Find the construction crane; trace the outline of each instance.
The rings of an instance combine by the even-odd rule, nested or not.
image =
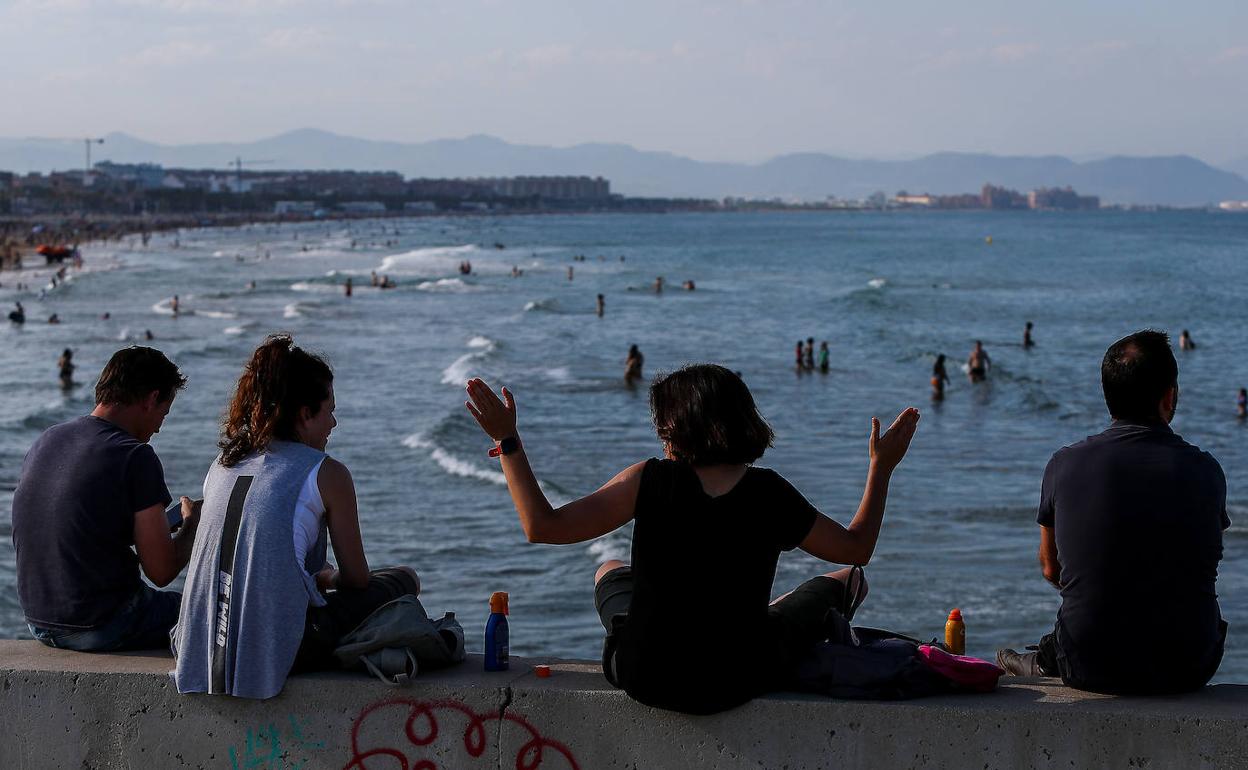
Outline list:
[[[104,144],[105,138],[86,137],[88,138],[78,137],[71,138],[65,137],[40,137],[40,141],[63,142],[82,142],[85,150],[85,162],[83,180],[84,187],[90,185],[91,173],[91,144]]]
[[[242,170],[244,165],[256,165],[273,163],[275,161],[271,159],[253,160],[243,160],[241,156],[235,158],[231,163],[235,168],[236,183],[235,192],[241,195],[243,191],[242,180]]]
[[[85,163],[83,183],[84,187],[89,185],[92,166],[91,163],[91,144],[104,144],[104,138],[83,138],[85,153]]]

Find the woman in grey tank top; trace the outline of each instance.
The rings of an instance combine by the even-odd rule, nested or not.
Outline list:
[[[178,690],[267,699],[279,693],[289,672],[336,667],[332,653],[339,640],[376,608],[401,595],[419,593],[418,575],[408,567],[370,571],[361,538],[355,490],[348,469],[323,451],[336,422],[332,371],[324,360],[297,347],[287,334],[268,337],[247,362],[224,419],[219,457],[210,469],[204,487],[204,504],[174,637],[177,665],[174,674]],[[318,537],[300,564],[295,550],[294,527],[300,493],[314,470],[322,508]],[[328,543],[332,542],[338,568],[326,560]]]

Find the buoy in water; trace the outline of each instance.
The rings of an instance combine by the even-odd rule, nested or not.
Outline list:
[[[985,243],[990,245],[993,243],[993,239],[990,235],[985,237]]]

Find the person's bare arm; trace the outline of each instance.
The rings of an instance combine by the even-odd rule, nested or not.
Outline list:
[[[156,587],[164,587],[174,580],[189,561],[198,524],[202,501],[192,501],[184,495],[181,499],[183,523],[174,537],[170,537],[168,522],[163,505],[157,504],[136,513],[133,533],[136,550],[143,572]]]
[[[626,468],[593,493],[556,508],[550,504],[533,473],[525,452],[522,448],[501,458],[502,469],[527,539],[535,543],[565,544],[585,541],[611,532],[628,522],[633,517],[644,461]],[[497,442],[509,437],[517,436],[515,403],[512,395],[506,388],[502,388],[503,400],[499,399],[485,382],[479,379],[468,381],[467,389],[470,399],[465,405],[489,437]]]
[[[919,418],[919,411],[911,406],[901,413],[883,436],[880,435],[880,424],[878,418],[872,418],[872,429],[869,441],[870,461],[867,480],[859,507],[848,528],[821,514],[808,535],[799,545],[802,550],[823,560],[836,563],[864,565],[868,563],[874,552],[882,523],[891,475],[906,453],[915,432]]]
[[[1050,527],[1040,526],[1041,534],[1039,552],[1039,559],[1043,576],[1051,584],[1056,588],[1061,588],[1060,577],[1060,565],[1058,561],[1054,529]]]
[[[318,486],[326,512],[328,528],[338,566],[335,571],[318,574],[318,586],[325,588],[364,588],[368,585],[369,567],[363,548],[358,516],[357,500],[353,480],[348,469],[342,463],[328,457],[323,461],[318,474]]]

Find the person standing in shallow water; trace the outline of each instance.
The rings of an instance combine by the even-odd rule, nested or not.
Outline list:
[[[67,390],[73,386],[73,375],[75,368],[73,361],[73,350],[66,348],[58,360],[59,378],[62,389]]]
[[[1033,322],[1027,320],[1025,327],[1023,338],[1023,345],[1024,349],[1029,349],[1035,344],[1032,336]]]
[[[802,365],[805,370],[810,371],[814,371],[814,342],[813,338],[807,338],[803,351]]]
[[[594,603],[606,631],[602,669],[609,681],[643,704],[693,714],[710,714],[733,708],[759,695],[787,687],[796,677],[798,661],[831,632],[832,609],[849,618],[868,592],[860,571],[844,569],[819,575],[769,603],[779,554],[798,547],[821,560],[862,566],[871,560],[880,531],[891,474],[905,455],[920,418],[917,409],[905,409],[882,436],[879,420],[872,418],[868,440],[869,472],[860,505],[847,528],[821,513],[777,472],[752,466],[774,440],[742,379],[724,367],[701,363],[656,379],[650,390],[651,412],[665,458],[634,462],[593,493],[554,509],[534,477],[518,432],[515,398],[504,388],[501,401],[480,378],[468,381],[466,407],[493,442],[524,532],[530,542],[573,544],[600,537],[634,521],[631,565],[613,559],[595,573]]]
[[[605,297],[603,294],[599,293],[596,300],[597,305],[596,310],[597,316],[600,318],[604,317],[605,311]]]
[[[946,369],[946,357],[943,353],[938,355],[933,367],[931,380],[932,396],[933,401],[942,401],[944,398],[945,385],[950,381]]]
[[[821,343],[818,355],[818,365],[821,373],[826,374],[829,372],[830,366],[830,354],[828,344],[826,340],[821,342]]]
[[[1236,400],[1237,416],[1241,419],[1248,418],[1248,389],[1240,387]]]
[[[796,342],[795,349],[795,368],[799,374],[804,370],[803,363],[803,344],[800,339]]]
[[[643,373],[644,357],[637,345],[633,344],[630,347],[626,361],[625,382],[630,385],[634,384],[643,378]]]
[[[1196,345],[1189,334],[1188,330],[1183,329],[1180,336],[1179,346],[1182,351],[1191,351],[1196,349]]]
[[[968,372],[968,377],[972,383],[976,383],[984,381],[991,366],[991,362],[990,358],[983,347],[982,341],[977,340],[967,362]]]

